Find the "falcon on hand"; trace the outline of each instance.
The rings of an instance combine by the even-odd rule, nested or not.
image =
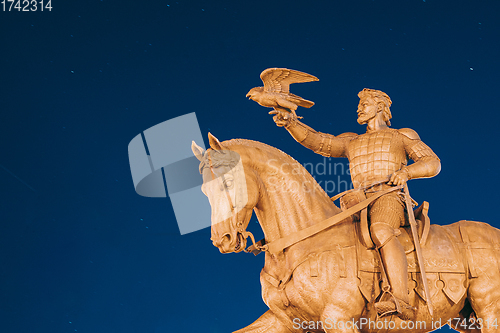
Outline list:
[[[264,87],[256,87],[251,89],[246,96],[255,101],[262,106],[267,107],[271,107],[276,110],[268,113],[273,114],[293,113],[296,118],[297,116],[295,112],[298,106],[309,108],[313,106],[314,102],[302,98],[289,92],[289,86],[293,83],[301,83],[306,82],[319,81],[318,77],[298,71],[284,68],[270,68],[263,71],[260,76],[264,84]]]

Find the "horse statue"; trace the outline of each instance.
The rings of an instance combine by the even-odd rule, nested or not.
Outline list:
[[[192,148],[195,155],[200,161],[200,171],[203,177],[202,191],[208,196],[212,209],[211,241],[223,253],[246,251],[247,238],[265,252],[265,263],[260,276],[263,300],[270,309],[249,326],[236,331],[240,333],[339,332],[428,332],[447,324],[459,332],[500,332],[496,318],[500,315],[500,230],[481,222],[461,221],[445,226],[431,225],[422,248],[431,298],[434,309],[432,318],[428,309],[412,239],[405,228],[401,228],[400,239],[406,250],[409,268],[408,273],[411,305],[415,308],[415,321],[404,321],[396,316],[377,317],[372,304],[381,295],[381,270],[376,251],[363,246],[356,223],[350,216],[330,227],[274,253],[267,247],[285,237],[298,233],[342,212],[303,166],[284,152],[260,142],[238,139],[221,142],[209,133],[210,148],[206,151],[193,142]],[[256,243],[252,234],[246,231],[253,211],[256,215],[265,236],[265,243]]]

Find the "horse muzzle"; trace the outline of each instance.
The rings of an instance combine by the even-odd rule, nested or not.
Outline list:
[[[218,240],[212,240],[214,246],[218,248],[221,253],[229,253],[233,252],[237,253],[243,251],[246,247],[246,240],[241,233],[237,233],[233,237],[230,233],[226,233]]]

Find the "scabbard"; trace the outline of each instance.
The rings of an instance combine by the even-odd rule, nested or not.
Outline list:
[[[407,184],[405,183],[404,187],[404,191],[406,206],[414,244],[418,263],[424,288],[425,298],[426,296],[426,301],[430,315],[433,317],[433,309],[432,302],[429,290],[428,281],[426,275],[424,260],[420,245],[414,213],[413,211],[412,200],[410,196]]]

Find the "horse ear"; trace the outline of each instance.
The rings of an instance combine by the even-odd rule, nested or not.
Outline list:
[[[205,150],[194,142],[193,140],[192,143],[191,148],[195,156],[199,161],[203,161],[203,157]]]
[[[209,132],[208,135],[209,139],[209,143],[212,149],[217,150],[223,150],[224,148],[218,139],[213,135]]]

